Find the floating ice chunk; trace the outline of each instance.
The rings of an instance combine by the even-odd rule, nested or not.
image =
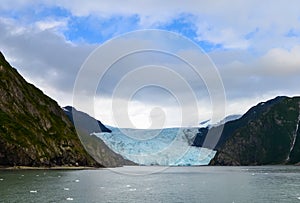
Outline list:
[[[130,185],[126,185],[127,188],[130,188],[132,186]]]
[[[255,176],[255,173],[252,173],[252,176]]]
[[[75,200],[71,197],[67,197],[69,198],[66,198],[66,200],[71,201]]]
[[[64,188],[65,191],[69,191],[71,189],[67,188]]]
[[[77,182],[77,183],[81,181],[77,179],[77,180],[74,181]]]
[[[30,193],[37,193],[37,190],[30,190]]]
[[[130,188],[129,191],[136,191],[138,189],[134,188]]]
[[[103,185],[101,188],[100,186],[100,189],[104,189]]]
[[[300,200],[300,197],[297,197],[298,200]]]
[[[3,181],[5,179],[1,178],[0,177],[0,181]]]
[[[36,177],[39,177],[39,175],[36,175]]]

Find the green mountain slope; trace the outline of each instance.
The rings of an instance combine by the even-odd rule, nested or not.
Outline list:
[[[107,166],[111,167],[116,166],[121,166],[124,161],[120,155],[118,156],[106,147],[104,143],[97,144],[97,153],[101,155],[98,160],[99,164],[85,151],[77,135],[73,125],[58,104],[34,86],[26,82],[16,70],[10,66],[0,52],[0,145],[0,166],[20,166],[18,165],[30,166]],[[109,157],[112,153],[115,157]]]
[[[287,97],[278,97],[267,102],[261,103],[249,110],[244,116],[237,120],[227,123],[224,127],[227,139],[219,148],[216,155],[210,164],[213,165],[255,165],[278,164],[294,164],[300,162],[300,146],[299,127],[300,97],[289,98]]]

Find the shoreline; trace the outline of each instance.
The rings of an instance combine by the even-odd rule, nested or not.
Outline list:
[[[3,170],[93,170],[110,169],[110,167],[106,168],[107,167],[97,167],[79,166],[59,166],[49,167],[43,166],[39,167],[25,166],[1,166],[0,164],[0,171]],[[257,167],[257,165],[249,166],[229,166],[211,165],[207,165],[187,166],[163,166],[155,165],[147,166],[141,165],[133,166],[129,165],[126,165],[118,167],[113,167],[111,168],[130,167],[164,167],[171,168],[190,167],[197,167],[195,168],[201,167],[199,168],[206,167]],[[281,164],[275,165],[260,165],[260,167],[263,166],[295,166],[299,167],[300,165],[300,163],[296,163],[298,164],[288,165]]]
[[[0,166],[0,170],[91,170],[104,169],[106,168],[97,167],[79,166],[61,166],[47,167],[43,166],[39,167],[23,166]]]

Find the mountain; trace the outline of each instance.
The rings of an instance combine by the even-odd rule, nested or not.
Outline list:
[[[191,146],[199,147],[203,147],[216,150],[219,146],[223,144],[230,134],[235,127],[236,126],[231,124],[233,123],[229,121],[233,121],[236,120],[242,116],[240,115],[229,115],[217,123],[212,125],[208,125],[204,127],[199,128],[197,133],[196,134],[190,141]],[[221,134],[218,132],[222,132],[222,133],[219,138],[218,136],[217,138],[216,134]],[[225,127],[224,126],[225,123],[227,123]]]
[[[295,97],[291,98],[287,97],[277,97],[274,99],[260,103],[252,108],[238,120],[227,122],[224,126],[223,132],[221,135],[221,139],[216,147],[217,153],[210,163],[212,165],[256,165],[279,164],[295,164],[300,162],[300,139],[299,135],[300,107],[300,97]]]
[[[29,166],[60,166],[65,165],[96,166],[97,164],[85,151],[76,135],[75,130],[73,126],[56,102],[47,96],[41,91],[31,84],[27,83],[15,69],[11,67],[0,52],[0,144],[0,165],[11,166],[16,166],[20,165]]]
[[[108,149],[103,142],[99,145],[98,138],[94,136],[85,138],[90,141],[90,145],[94,145],[97,149],[98,156],[96,156],[97,162],[87,153],[76,133],[74,126],[57,103],[33,85],[26,82],[22,77],[5,59],[0,51],[0,147],[0,166],[95,166],[104,166],[108,167],[121,166],[126,161],[119,155],[111,155],[115,153]]]
[[[94,132],[106,132],[110,133],[113,132],[109,129],[99,121],[85,113],[80,111],[77,111],[74,107],[68,106],[62,108],[65,113],[71,122],[74,124],[73,113],[76,118],[82,129],[83,131],[83,129],[89,134],[90,134]]]
[[[242,116],[243,115],[236,114],[232,114],[234,115],[229,115],[227,116],[223,119],[216,123],[211,123],[211,120],[210,119],[208,120],[203,121],[199,123],[200,128],[208,128],[206,127],[210,128],[218,126],[226,123],[227,122],[231,121],[236,120]]]
[[[232,114],[234,115],[229,115],[227,116],[223,119],[217,123],[213,125],[216,126],[221,125],[227,123],[227,122],[236,120],[240,118],[241,117],[243,116],[238,114]]]
[[[132,165],[136,165],[135,163],[124,158],[120,155],[116,153],[107,146],[102,140],[102,139],[94,135],[93,133],[111,133],[112,131],[105,126],[98,120],[97,120],[86,113],[76,110],[76,108],[69,106],[67,106],[62,108],[65,113],[69,119],[73,124],[76,123],[76,127],[77,133],[83,144],[88,153],[92,155],[93,158],[103,165],[109,167],[115,166]]]

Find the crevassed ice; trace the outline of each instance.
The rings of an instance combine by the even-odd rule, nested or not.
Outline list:
[[[141,165],[155,165],[174,166],[183,165],[181,166],[207,165],[214,156],[216,152],[210,149],[189,146],[189,140],[197,133],[197,129],[170,128],[159,130],[122,129],[112,128],[111,127],[112,133],[93,133],[98,137],[102,139],[108,147],[125,158]]]

